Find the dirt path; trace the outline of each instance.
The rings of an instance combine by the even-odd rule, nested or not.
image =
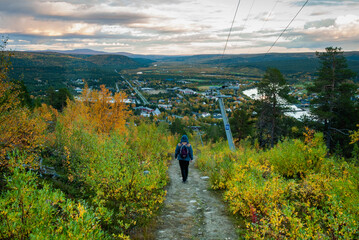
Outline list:
[[[156,239],[169,239],[173,240],[194,239],[202,240],[227,239],[238,239],[234,226],[228,217],[224,206],[220,199],[209,190],[208,181],[206,177],[202,177],[192,162],[189,168],[189,175],[187,183],[182,182],[179,165],[177,160],[173,160],[169,169],[170,182],[167,189],[167,197],[161,210],[158,220],[158,228],[156,234]]]

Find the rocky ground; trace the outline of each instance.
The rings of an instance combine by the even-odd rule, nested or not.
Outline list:
[[[193,239],[203,240],[226,239],[239,239],[234,226],[229,218],[223,203],[216,194],[209,190],[208,177],[201,175],[199,171],[194,166],[193,162],[190,164],[188,181],[183,184],[180,172],[180,168],[177,160],[173,160],[169,168],[169,172],[170,182],[167,188],[167,196],[163,207],[160,211],[157,221],[157,230],[154,238],[163,240],[168,239],[174,240]]]

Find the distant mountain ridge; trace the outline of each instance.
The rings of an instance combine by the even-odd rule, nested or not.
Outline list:
[[[65,54],[77,54],[94,55],[105,54],[109,54],[109,53],[102,51],[98,51],[90,49],[73,49],[75,50],[70,50],[56,51],[52,51],[55,52]]]
[[[153,60],[160,60],[164,59],[182,57],[186,55],[173,55],[175,56],[167,55],[158,55],[150,54],[152,55],[140,54],[135,54],[127,52],[108,52],[100,51],[89,49],[75,49],[73,50],[46,50],[36,51],[34,52],[47,53],[58,53],[65,54],[92,55],[119,55],[126,56],[132,58],[143,58]]]
[[[56,88],[56,89],[67,86],[69,81],[80,78],[85,79],[101,80],[100,83],[108,85],[114,85],[114,82],[118,80],[119,76],[114,70],[120,71],[124,69],[134,69],[142,67],[146,67],[153,62],[152,60],[131,58],[121,55],[97,54],[84,54],[89,53],[92,51],[81,51],[83,54],[74,54],[73,52],[61,53],[44,51],[40,52],[21,52],[19,51],[14,53],[11,60],[13,69],[11,72],[11,77],[15,79],[22,79],[31,92],[39,93],[40,90],[48,88],[50,86]]]
[[[67,51],[47,51],[25,52],[21,51],[15,52],[12,58],[13,71],[11,73],[13,78],[18,79],[22,78],[31,92],[37,92],[39,88],[45,89],[51,86],[57,88],[66,87],[69,80],[74,79],[97,79],[101,83],[109,85],[113,85],[118,79],[118,75],[115,70],[119,71],[125,69],[135,69],[149,66],[155,62],[158,66],[170,64],[174,67],[177,65],[180,67],[210,67],[227,68],[231,71],[235,72],[246,71],[262,73],[269,67],[275,67],[285,74],[296,75],[315,74],[319,63],[318,59],[314,53],[282,53],[260,54],[250,54],[224,55],[222,59],[222,54],[207,54],[187,56],[145,55],[128,53],[124,52],[112,53],[97,51],[89,49],[76,49]],[[356,80],[359,81],[359,52],[345,52],[349,67],[358,74]]]
[[[67,54],[104,55],[120,55],[135,59],[143,64],[149,64],[153,61],[166,62],[171,62],[179,64],[198,64],[203,65],[236,68],[246,67],[264,70],[269,67],[275,67],[286,73],[294,73],[299,71],[306,72],[315,72],[318,65],[318,60],[314,52],[292,53],[280,53],[258,54],[227,54],[223,56],[220,54],[210,54],[188,55],[154,55],[136,54],[125,52],[108,53],[108,52],[99,51],[88,49],[74,49],[76,50],[58,51],[52,51]],[[359,74],[359,51],[349,51],[344,53],[348,61],[348,64],[351,69]]]
[[[154,61],[140,59],[130,58],[126,56],[121,55],[105,54],[85,54],[84,50],[82,54],[75,54],[72,52],[65,53],[49,52],[14,52],[12,59],[13,63],[13,67],[30,66],[52,67],[56,66],[63,67],[95,67],[104,68],[123,69],[128,68],[130,69],[148,66],[149,62],[150,63]]]

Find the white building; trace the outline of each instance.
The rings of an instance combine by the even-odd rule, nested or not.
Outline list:
[[[211,114],[206,112],[203,113],[202,112],[200,116],[203,117],[207,117],[211,116]]]
[[[182,94],[193,95],[198,93],[190,89],[183,89],[185,90],[181,89],[179,90]]]
[[[83,91],[84,90],[78,87],[77,86],[74,90],[78,93],[82,93]]]
[[[158,104],[158,107],[163,108],[167,110],[169,110],[173,107],[172,106],[171,104]]]
[[[155,116],[157,116],[161,114],[160,110],[157,108],[151,113]]]

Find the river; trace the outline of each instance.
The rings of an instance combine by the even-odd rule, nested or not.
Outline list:
[[[303,116],[310,116],[310,114],[309,110],[304,110],[294,105],[289,105],[289,108],[294,112],[286,112],[285,114],[288,116],[295,117],[293,118],[299,119]],[[243,95],[244,94],[249,97],[253,99],[259,99],[260,95],[259,96],[257,88],[253,88],[243,91]]]

